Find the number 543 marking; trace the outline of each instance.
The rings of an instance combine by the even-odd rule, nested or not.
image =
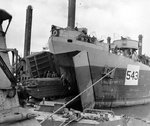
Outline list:
[[[137,71],[132,71],[128,70],[126,73],[126,79],[129,80],[138,80],[138,78],[139,72]]]

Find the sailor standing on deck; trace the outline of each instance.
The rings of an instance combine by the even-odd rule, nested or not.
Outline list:
[[[135,50],[132,55],[132,59],[135,61],[137,61],[138,57],[137,59],[137,54]]]
[[[62,74],[61,77],[62,83],[63,81],[63,86],[66,86],[69,91],[71,89],[69,81],[67,80],[65,74]]]

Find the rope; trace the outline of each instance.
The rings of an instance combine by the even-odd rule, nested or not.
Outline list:
[[[63,123],[64,125],[66,121],[62,122],[59,126],[63,126]]]
[[[73,119],[71,120],[64,125],[62,126],[66,126],[75,120],[76,119]]]
[[[80,118],[77,119],[73,119],[66,123],[66,121],[62,122],[59,126],[66,126],[72,122],[74,121],[80,121],[83,117],[81,116]],[[65,123],[66,123],[66,124]],[[64,124],[64,125],[63,125]]]
[[[61,107],[59,108],[49,116],[48,116],[39,123],[41,124],[47,119],[51,117],[63,108],[69,104],[73,101],[84,93],[92,87],[94,86],[103,79],[111,73],[116,69],[116,67],[112,69],[112,70],[107,73],[93,84],[84,90],[72,99],[65,104]]]

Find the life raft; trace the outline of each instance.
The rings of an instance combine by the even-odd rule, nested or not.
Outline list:
[[[55,36],[59,36],[59,31],[60,30],[56,29],[52,31],[52,35]]]

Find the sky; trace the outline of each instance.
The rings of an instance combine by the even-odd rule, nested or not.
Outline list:
[[[112,41],[121,37],[119,36],[129,37],[132,39],[138,40],[138,35],[141,34],[143,35],[143,54],[150,56],[150,0],[76,0],[76,21],[75,25],[78,27],[86,27],[88,30],[88,34],[95,35],[98,39],[102,39],[106,40],[109,35],[112,39]],[[0,0],[0,8],[5,10],[10,13],[13,17],[11,24],[9,28],[6,36],[7,42],[7,48],[14,48],[18,49],[20,55],[23,56],[25,28],[26,13],[26,9],[28,5],[32,5],[33,11],[32,27],[31,48],[31,52],[35,52],[40,51],[47,45],[48,39],[50,36],[51,25],[56,25],[62,27],[67,27],[68,4],[68,0]]]

